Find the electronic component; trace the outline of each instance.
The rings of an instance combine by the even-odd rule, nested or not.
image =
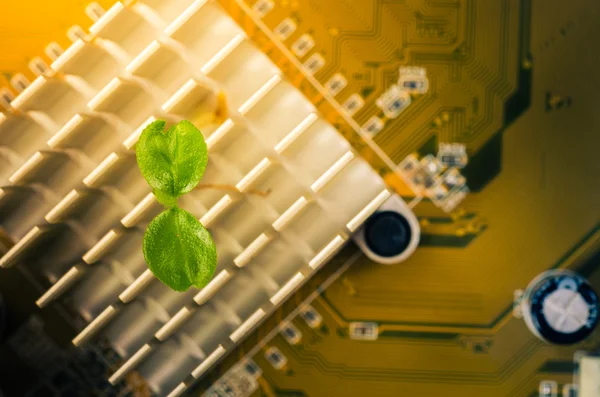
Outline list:
[[[64,51],[61,46],[57,43],[55,42],[51,42],[45,47],[44,52],[48,57],[51,61],[55,61]]]
[[[429,83],[428,79],[426,75],[426,69],[422,67],[401,67],[399,70],[399,76],[398,85],[405,91],[411,94],[423,94],[427,92],[429,87]]]
[[[406,218],[394,211],[380,211],[373,215],[367,222],[364,227],[365,241],[368,247],[377,255],[388,258],[397,256],[407,248],[411,239],[411,228]]]
[[[379,133],[383,128],[384,126],[384,122],[380,118],[376,116],[372,116],[363,126],[362,128],[367,132],[367,134],[373,137]]]
[[[303,34],[292,44],[291,49],[296,56],[300,58],[304,57],[315,45],[314,39],[308,34]]]
[[[67,36],[72,42],[76,42],[81,39],[85,39],[86,33],[79,25],[75,25],[73,26],[67,30]]]
[[[446,196],[445,200],[441,201],[439,205],[442,210],[446,212],[450,212],[454,210],[466,197],[469,192],[469,188],[465,185],[458,189],[456,189],[450,194]]]
[[[262,372],[258,366],[251,360],[244,365],[237,364],[229,370],[220,378],[207,390],[203,393],[202,397],[221,397],[225,396],[230,397],[248,397],[254,393],[260,387],[256,379]]]
[[[309,305],[300,311],[300,316],[302,317],[309,327],[313,328],[318,328],[322,323],[322,317],[313,307]]]
[[[546,95],[545,107],[546,111],[554,111],[559,110],[570,107],[572,104],[572,99],[570,96],[562,95],[555,93],[551,92],[547,92]]]
[[[335,96],[346,87],[348,82],[346,78],[340,73],[336,73],[325,83],[325,87],[329,93],[333,96]]]
[[[556,381],[544,380],[540,382],[539,389],[539,397],[557,397],[558,395],[558,385]]]
[[[418,158],[414,154],[410,154],[404,158],[402,162],[398,165],[400,170],[405,177],[409,178],[414,172],[420,168],[420,164]]]
[[[297,328],[291,323],[287,323],[282,329],[279,333],[285,338],[287,342],[293,345],[299,343],[302,338],[302,334],[300,330]]]
[[[456,208],[459,203],[463,201],[469,191],[466,183],[466,179],[457,168],[453,167],[446,169],[446,165],[437,157],[432,155],[426,155],[419,161],[414,154],[409,154],[399,165],[400,172],[410,181],[411,186],[417,194],[426,196],[431,199],[434,204],[446,212],[450,212]]]
[[[349,325],[349,335],[350,339],[357,340],[377,340],[379,335],[379,328],[377,323],[373,322],[351,322]]]
[[[354,241],[369,258],[378,263],[389,265],[399,263],[412,255],[418,245],[420,234],[420,228],[418,220],[403,201],[396,195],[392,195],[383,202],[379,208],[365,223],[354,237]]]
[[[105,12],[104,8],[97,3],[93,2],[88,4],[85,8],[85,12],[88,17],[94,22],[98,21],[102,16]]]
[[[35,57],[30,61],[29,65],[28,65],[31,71],[37,76],[39,76],[48,73],[50,70],[49,66],[46,63],[43,59],[39,57]]]
[[[376,100],[376,104],[383,112],[385,116],[392,119],[398,117],[411,103],[411,98],[409,93],[401,88],[397,85],[393,85]]]
[[[444,169],[444,165],[435,156],[431,155],[426,155],[421,159],[420,163],[422,168],[428,173],[432,175],[436,175],[440,173]]]
[[[582,341],[592,334],[599,322],[598,305],[598,296],[587,281],[582,277],[568,270],[552,270],[543,273],[534,279],[528,286],[520,298],[521,314],[531,332],[539,338],[549,343],[561,345],[568,345],[577,343]]]
[[[421,166],[414,171],[411,175],[410,179],[413,185],[417,187],[420,193],[432,189],[440,183],[440,178],[438,174],[430,172],[426,167]]]
[[[266,14],[272,10],[274,6],[274,2],[271,0],[259,0],[253,5],[252,10],[261,18],[263,18]]]
[[[260,377],[262,375],[262,371],[260,367],[252,360],[248,360],[244,363],[242,363],[243,367],[244,370],[249,374],[255,377],[256,378]]]
[[[297,28],[296,23],[290,18],[286,18],[280,22],[280,23],[274,30],[275,35],[282,41],[284,41],[290,36],[294,33]]]
[[[28,79],[22,74],[18,73],[18,74],[13,75],[10,80],[10,82],[12,86],[16,91],[20,93],[24,91],[29,85],[30,83]]]
[[[423,161],[419,161],[417,157],[413,154],[409,154],[399,165],[400,172],[410,181],[412,188],[416,190],[416,193],[421,194],[424,188],[435,186],[438,182],[437,175],[431,172],[431,168],[436,167],[437,169],[437,163],[432,161],[431,156]],[[429,166],[429,170],[425,167]]]
[[[448,200],[452,198],[454,194],[460,193],[466,185],[466,179],[457,168],[449,168],[439,177],[435,178],[436,182],[435,185],[428,187],[426,194],[437,206],[448,209],[449,212],[459,203],[455,200],[449,205]]]
[[[364,105],[364,100],[359,94],[355,93],[350,96],[342,105],[342,107],[348,114],[352,116],[361,109]]]
[[[447,167],[455,167],[461,169],[465,167],[468,162],[468,157],[466,151],[466,147],[464,144],[456,143],[440,143],[437,155],[437,159],[443,164]]]
[[[597,397],[600,390],[600,357],[596,354],[590,354],[586,353],[582,354],[578,353],[575,357],[576,365],[576,370],[575,377],[578,390],[577,397]]]
[[[313,75],[319,71],[324,65],[325,64],[325,60],[322,55],[318,53],[314,53],[304,62],[304,66],[308,71],[311,75]]]
[[[5,88],[0,88],[0,105],[4,107],[7,110],[11,108],[10,104],[14,98],[13,94],[9,89]]]
[[[454,168],[449,168],[442,174],[441,178],[441,182],[445,189],[449,192],[453,190],[461,187],[466,184],[466,178],[462,175],[458,169]]]
[[[273,367],[278,370],[284,368],[287,363],[287,359],[281,352],[277,347],[273,346],[266,350],[265,354],[265,358]]]

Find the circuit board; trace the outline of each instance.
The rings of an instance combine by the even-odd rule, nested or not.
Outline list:
[[[541,380],[555,380],[560,386],[572,382],[575,352],[600,349],[600,333],[575,346],[559,347],[540,342],[513,313],[514,290],[525,288],[534,277],[548,269],[571,269],[585,276],[600,291],[600,166],[597,161],[600,121],[597,116],[599,77],[594,49],[600,36],[600,4],[592,0],[565,1],[497,0],[281,0],[258,22],[243,15],[241,1],[221,0],[223,5],[276,63],[407,201],[416,197],[390,167],[412,153],[434,154],[440,142],[464,143],[470,160],[463,172],[470,192],[455,210],[446,213],[425,198],[413,207],[421,225],[421,241],[416,253],[405,262],[392,266],[376,265],[350,244],[188,393],[201,396],[243,357],[253,360],[262,370],[254,396],[477,396],[536,397]],[[26,71],[28,62],[41,51],[51,37],[61,44],[67,28],[76,23],[86,24],[81,1],[44,2],[27,0],[2,5],[3,50],[0,56],[0,85],[7,86],[12,74]],[[397,118],[386,118],[375,102],[398,78],[398,68],[415,65],[426,68],[430,87]],[[288,17],[297,28],[281,42],[289,48],[307,33],[324,62],[312,79],[301,78],[267,37]],[[363,128],[375,115],[382,125],[372,138],[380,153],[368,146],[334,110],[356,93],[365,101],[352,119]],[[326,85],[335,74],[344,75],[348,84],[331,100],[325,100],[314,84]],[[349,337],[350,325],[358,322],[378,324],[377,338],[359,340]],[[311,324],[298,313],[299,305],[310,303],[321,319],[318,325]],[[279,332],[290,321],[301,334],[301,339],[292,343]],[[264,357],[274,346],[287,360],[277,368]],[[113,2],[104,0],[99,3],[107,9]]]

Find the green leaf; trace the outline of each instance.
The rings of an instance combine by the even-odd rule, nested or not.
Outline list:
[[[159,202],[163,205],[168,208],[172,207],[177,206],[177,197],[174,197],[168,194],[164,194],[164,193],[158,190],[154,190],[153,193],[157,200]]]
[[[148,183],[154,190],[162,193],[163,197],[176,198],[194,189],[204,173],[208,160],[207,147],[201,132],[189,121],[182,121],[164,132],[165,121],[157,120],[147,126],[143,131],[136,145],[136,158],[142,174]]]
[[[217,261],[216,247],[208,230],[192,215],[183,209],[173,207],[164,211],[151,221],[145,233],[143,243],[143,254],[150,269],[159,280],[174,290],[179,291],[185,291],[192,285],[198,288],[203,288],[210,280],[214,273]]]

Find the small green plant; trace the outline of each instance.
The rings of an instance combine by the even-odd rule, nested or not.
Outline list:
[[[144,178],[152,188],[157,200],[167,208],[152,220],[146,230],[143,241],[143,253],[147,264],[155,276],[166,285],[176,291],[185,291],[192,285],[198,288],[203,288],[213,276],[217,261],[216,247],[209,231],[191,214],[177,206],[178,198],[196,188],[205,170],[208,160],[207,147],[202,133],[189,121],[182,121],[165,131],[165,121],[157,120],[147,126],[143,131],[136,145],[136,156],[138,165]]]

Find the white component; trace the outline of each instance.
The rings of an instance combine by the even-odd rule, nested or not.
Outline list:
[[[410,182],[412,187],[418,195],[424,194],[432,200],[434,204],[446,212],[452,211],[466,196],[469,191],[466,185],[466,179],[457,168],[449,168],[442,174],[446,166],[440,159],[432,155],[428,155],[423,157],[420,162],[414,154],[409,154],[399,165],[400,171]]]
[[[55,42],[51,42],[45,47],[44,52],[53,62],[59,57],[61,56],[64,51],[59,44]]]
[[[45,74],[49,72],[50,68],[44,60],[39,57],[35,57],[29,62],[28,66],[31,71],[37,76]]]
[[[410,178],[420,167],[419,159],[413,154],[409,154],[399,165],[400,171],[406,178]]]
[[[466,151],[466,147],[464,144],[456,143],[440,143],[437,155],[438,160],[442,163],[447,167],[455,167],[461,169],[467,165],[468,161],[468,157]]]
[[[10,80],[10,82],[12,86],[16,91],[20,93],[24,91],[29,85],[30,83],[28,79],[22,74],[18,73],[13,76]]]
[[[443,173],[439,178],[436,175],[433,180],[435,181],[433,186],[427,187],[426,194],[436,205],[442,208],[449,208],[453,209],[464,197],[462,193],[466,194],[468,190],[466,186],[466,179],[457,168],[450,168]]]
[[[340,73],[336,73],[325,83],[325,87],[330,94],[334,97],[346,87],[348,83],[347,79]]]
[[[365,103],[363,98],[357,93],[354,93],[356,94],[352,94],[342,105],[342,108],[351,116],[353,116],[357,112],[363,107]]]
[[[281,329],[280,334],[285,338],[287,342],[293,345],[294,345],[300,342],[302,338],[302,334],[300,330],[291,323],[288,323]]]
[[[369,136],[373,137],[377,135],[383,128],[385,126],[384,122],[380,118],[376,116],[372,116],[362,127],[367,133]]]
[[[540,382],[539,389],[539,397],[557,397],[558,395],[558,385],[556,381],[546,380]]]
[[[304,57],[314,46],[315,44],[314,40],[311,35],[307,34],[303,34],[292,44],[291,49],[296,56],[300,58]]]
[[[14,94],[7,88],[3,87],[4,88],[0,88],[0,105],[3,106],[6,110],[10,109],[10,104],[14,98]]]
[[[261,18],[263,18],[266,14],[272,10],[274,6],[274,2],[271,0],[259,0],[253,5],[252,10]]]
[[[247,359],[238,364],[239,368],[238,371],[243,371],[248,374],[253,376],[255,378],[259,378],[262,374],[262,370],[253,360],[249,359]]]
[[[378,324],[373,322],[351,322],[349,325],[349,338],[355,340],[377,340],[379,335],[379,331]]]
[[[227,380],[226,385],[227,386],[226,391],[227,395],[234,397],[248,397],[252,395],[255,391],[259,389],[259,385],[256,378],[242,371],[237,371],[230,374]]]
[[[301,309],[300,315],[304,320],[308,326],[314,329],[319,327],[322,323],[323,320],[322,317],[312,306],[308,305],[307,307]]]
[[[272,365],[274,369],[280,370],[285,367],[287,363],[287,359],[281,352],[277,347],[273,346],[266,350],[265,355],[266,360]]]
[[[466,197],[469,192],[469,188],[465,185],[457,191],[449,196],[442,205],[441,208],[446,212],[450,212],[454,210]]]
[[[325,60],[322,55],[318,53],[315,53],[309,57],[304,63],[304,67],[308,70],[308,72],[312,75],[316,74],[324,65],[325,64]]]
[[[399,71],[399,77],[398,84],[402,89],[411,94],[423,94],[427,92],[429,87],[429,81],[426,75],[426,69],[422,67],[401,67]]]
[[[105,12],[104,8],[99,4],[96,2],[92,2],[86,6],[85,11],[86,15],[94,22],[98,21],[104,14]]]
[[[409,93],[401,88],[397,85],[392,85],[389,89],[380,96],[376,101],[376,105],[382,110],[386,117],[392,119],[398,117],[411,103],[411,98]]]
[[[262,374],[262,370],[251,360],[242,365],[237,364],[229,370],[208,389],[202,395],[202,397],[220,397],[224,396],[233,397],[249,397],[260,387],[256,379]]]
[[[600,357],[596,356],[582,356],[579,361],[579,371],[578,380],[579,392],[578,397],[597,397],[600,393]]]
[[[294,33],[297,28],[297,24],[290,18],[286,18],[281,21],[279,25],[274,29],[274,33],[281,41],[285,41],[288,38]]]
[[[432,155],[427,155],[422,158],[420,162],[422,167],[430,174],[433,175],[437,175],[443,170],[444,166],[437,158]]]
[[[73,42],[75,42],[84,38],[85,38],[86,34],[84,30],[78,25],[73,25],[67,32],[67,37]]]

